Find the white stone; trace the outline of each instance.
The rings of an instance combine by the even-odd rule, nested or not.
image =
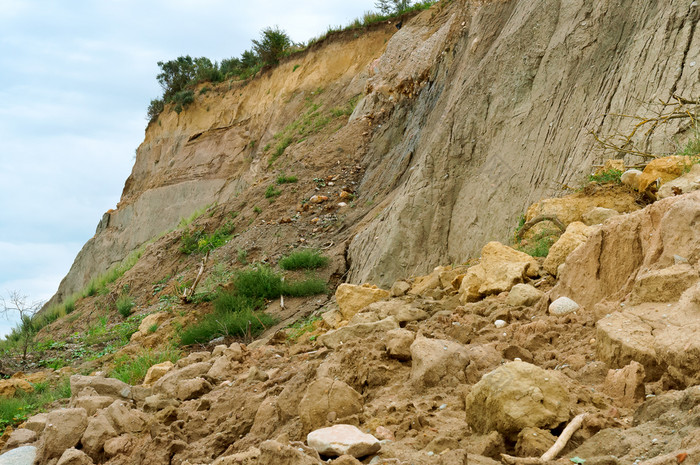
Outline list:
[[[549,313],[555,315],[564,315],[575,311],[579,309],[580,307],[576,302],[571,299],[567,297],[560,297],[552,302],[549,307]]]
[[[23,446],[0,455],[0,465],[33,465],[36,455],[37,448],[33,446]]]
[[[507,324],[507,322],[503,320],[499,319],[495,321],[494,324],[496,328],[502,328],[506,326]]]
[[[639,190],[639,182],[642,172],[636,169],[631,169],[624,172],[621,176],[621,180],[622,184],[626,185],[635,190]]]
[[[357,458],[366,456],[377,452],[381,447],[379,440],[372,435],[364,433],[355,426],[343,424],[339,424],[331,427],[323,428],[314,431],[308,434],[307,439],[307,444],[322,455],[331,456],[351,455]]]

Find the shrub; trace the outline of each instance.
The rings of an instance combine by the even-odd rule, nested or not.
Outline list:
[[[69,314],[73,312],[75,309],[75,296],[70,296],[72,297],[67,298],[64,303],[65,314]]]
[[[286,270],[309,269],[314,269],[326,266],[329,262],[329,258],[321,254],[318,250],[310,249],[306,249],[304,250],[298,250],[285,257],[280,260],[279,264],[281,268]]]
[[[277,27],[273,28],[268,27],[261,32],[260,40],[253,40],[253,49],[260,61],[266,66],[276,65],[283,56],[287,50],[292,44],[290,37],[282,30]]]
[[[167,361],[176,362],[181,356],[180,351],[173,349],[163,351],[155,352],[148,350],[143,352],[134,358],[133,355],[125,355],[116,359],[114,369],[110,372],[109,376],[120,380],[128,384],[134,385],[139,384],[143,381],[148,370],[153,365]]]
[[[150,123],[151,122],[155,121],[160,114],[161,114],[164,109],[165,104],[163,99],[153,99],[150,103],[147,110],[147,117]]]
[[[116,300],[115,304],[118,311],[123,318],[127,318],[131,315],[131,310],[135,304],[129,295],[123,294]]]

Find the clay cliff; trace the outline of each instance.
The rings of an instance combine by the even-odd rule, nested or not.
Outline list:
[[[293,142],[274,168],[307,162],[313,168],[314,158],[332,156],[342,163],[356,161],[363,168],[354,191],[359,203],[372,203],[348,225],[352,234],[329,239],[346,241],[350,282],[371,281],[387,285],[400,276],[427,272],[439,263],[462,261],[476,254],[489,239],[509,240],[517,219],[528,205],[542,198],[562,195],[605,157],[589,132],[602,136],[626,129],[633,123],[617,115],[644,114],[649,103],[676,94],[689,97],[697,93],[697,5],[686,2],[516,1],[445,1],[406,21],[400,31],[386,23],[363,34],[341,33],[246,83],[226,83],[197,96],[195,104],[179,114],[167,111],[148,127],[118,208],[104,217],[94,238],[87,243],[59,288],[57,299],[72,293],[145,242],[177,225],[178,221],[204,205],[223,204],[247,193],[270,174],[270,153],[262,149],[305,110],[305,101],[316,90],[323,90],[323,106],[339,105],[360,98],[351,116],[335,134]],[[671,125],[642,142],[660,152],[672,151],[671,137],[687,128]]]

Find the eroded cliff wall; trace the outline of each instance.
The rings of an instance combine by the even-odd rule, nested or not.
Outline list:
[[[634,123],[615,114],[644,114],[650,102],[676,94],[692,98],[698,91],[698,6],[688,1],[517,0],[503,1],[444,1],[408,21],[398,31],[389,23],[362,34],[346,33],[286,62],[245,84],[232,83],[197,96],[195,104],[179,114],[168,111],[148,127],[120,203],[78,255],[56,298],[71,294],[146,241],[171,228],[197,208],[243,195],[268,175],[270,153],[262,149],[305,109],[310,97],[322,87],[329,102],[341,104],[358,95],[362,96],[345,128],[338,130],[338,137],[314,142],[300,141],[282,156],[295,155],[295,164],[322,151],[337,151],[340,158],[361,160],[363,174],[355,193],[366,209],[356,215],[347,236],[348,281],[390,284],[397,277],[424,273],[439,263],[460,262],[476,254],[487,240],[508,241],[520,215],[532,201],[565,193],[564,184],[577,185],[604,156],[589,132],[602,135],[624,130]],[[665,132],[654,134],[645,142],[658,151],[672,150],[672,136],[686,128],[671,124]],[[332,145],[344,137],[357,144],[346,150]]]

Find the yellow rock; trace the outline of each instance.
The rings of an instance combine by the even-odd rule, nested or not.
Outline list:
[[[595,172],[596,175],[599,175],[603,173],[614,169],[620,171],[624,172],[625,168],[624,161],[620,159],[609,159],[604,162],[604,165]]]
[[[693,164],[689,157],[677,156],[670,156],[652,160],[643,171],[639,181],[639,192],[645,192],[650,185],[657,180],[662,184],[681,176],[687,167]]]
[[[169,371],[173,368],[174,364],[170,361],[166,361],[161,363],[151,366],[148,370],[143,383],[144,386],[150,386],[165,375]]]
[[[556,276],[559,265],[565,262],[568,255],[580,245],[585,242],[596,228],[592,226],[587,226],[583,223],[579,222],[573,222],[567,228],[565,233],[552,245],[548,254],[543,264],[543,268],[552,275]]]
[[[536,277],[539,273],[539,263],[529,255],[495,241],[487,243],[482,249],[480,263],[470,268],[462,280],[460,288],[460,301],[463,303],[476,301],[485,296],[510,290],[514,285],[524,281],[525,277]]]
[[[372,285],[364,284],[360,286],[344,283],[337,288],[335,296],[339,309],[344,319],[348,320],[360,310],[372,303],[389,298],[389,292]]]

